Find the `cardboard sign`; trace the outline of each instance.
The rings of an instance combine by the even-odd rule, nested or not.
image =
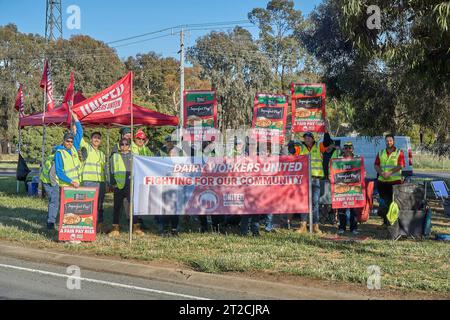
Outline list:
[[[91,188],[83,187],[77,188],[65,187],[61,189],[60,213],[59,232],[59,241],[88,242],[95,241],[96,237],[97,214],[98,202],[98,196],[99,192],[98,188]]]
[[[134,215],[218,215],[279,214],[309,214],[309,156],[282,156],[280,157],[219,157],[209,158],[205,163],[202,158],[179,157],[175,158],[157,158],[135,157],[134,162]]]
[[[364,208],[366,204],[366,194],[364,160],[363,158],[340,158],[338,159],[332,159],[330,167],[331,188],[332,196],[332,205],[333,209],[360,208]]]
[[[215,91],[204,91],[192,90],[184,92],[184,130],[183,139],[186,141],[213,141],[217,135],[218,122],[217,115],[217,100]]]
[[[258,141],[267,142],[277,141],[281,144],[285,143],[285,138],[287,114],[287,108],[288,106],[287,97],[283,95],[277,95],[260,93],[256,95],[254,105],[254,113],[252,125],[254,138]]]
[[[326,106],[326,88],[325,84],[295,84],[291,84],[292,104],[292,128],[293,132],[314,132],[321,133],[325,132]]]

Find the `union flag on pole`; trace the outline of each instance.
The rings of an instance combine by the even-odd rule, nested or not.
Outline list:
[[[67,119],[67,123],[71,124],[71,113],[74,102],[74,74],[72,71],[69,84],[66,90],[65,96],[64,97],[63,104],[67,104],[68,110]]]
[[[23,90],[23,86],[21,83],[16,97],[15,105],[15,109],[19,112],[19,118],[21,118],[25,116],[24,111],[24,107]]]
[[[51,111],[55,108],[55,103],[53,97],[53,89],[51,73],[50,66],[47,59],[46,59],[43,73],[40,84],[40,87],[45,90],[46,94],[46,104],[47,108],[46,111]]]
[[[121,116],[130,114],[132,107],[132,74],[130,71],[127,75],[113,85],[90,98],[85,100],[73,107],[72,111],[75,113],[80,120],[89,117],[90,120],[97,119],[102,119]]]

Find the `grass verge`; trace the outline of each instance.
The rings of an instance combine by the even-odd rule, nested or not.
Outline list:
[[[373,219],[368,223],[361,226],[362,234],[371,238],[362,242],[337,242],[310,235],[298,235],[289,230],[281,229],[276,233],[264,234],[260,238],[241,237],[233,233],[226,235],[196,233],[199,226],[197,222],[183,222],[184,231],[177,238],[164,238],[156,235],[156,226],[149,217],[144,220],[149,229],[144,237],[136,238],[130,247],[128,240],[126,221],[122,221],[123,234],[117,239],[110,239],[104,235],[99,235],[96,243],[88,243],[77,246],[57,242],[57,232],[45,230],[47,202],[43,200],[15,194],[15,182],[13,178],[0,178],[0,239],[38,248],[62,250],[74,254],[84,254],[154,262],[168,262],[189,267],[197,271],[209,273],[225,273],[229,272],[248,273],[267,273],[290,276],[294,275],[304,277],[365,285],[368,277],[367,268],[373,265],[379,266],[382,271],[382,284],[384,289],[418,290],[450,296],[450,285],[449,281],[450,269],[450,252],[448,244],[429,240],[392,242],[384,239],[386,234],[375,229],[381,220]],[[434,218],[434,233],[450,233],[450,221],[438,212]],[[112,197],[108,194],[106,202],[106,220],[110,224],[112,213]],[[335,234],[335,226],[328,225],[323,228],[328,234]]]

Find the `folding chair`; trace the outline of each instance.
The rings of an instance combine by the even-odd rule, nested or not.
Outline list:
[[[447,200],[450,196],[449,194],[449,190],[445,182],[446,181],[432,181],[431,184],[434,192],[437,199],[439,199],[443,201]]]
[[[446,216],[450,216],[450,199],[449,190],[445,182],[446,181],[434,181],[430,183],[432,184],[431,185],[434,193],[436,197],[436,199],[441,200],[442,204],[444,208],[444,212]]]

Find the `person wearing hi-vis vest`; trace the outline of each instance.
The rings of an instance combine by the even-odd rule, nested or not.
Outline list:
[[[47,194],[49,202],[48,205],[48,218],[47,225],[49,229],[54,229],[54,224],[58,213],[59,207],[59,196],[60,189],[58,184],[58,180],[54,171],[54,161],[56,149],[54,149],[51,154],[46,160],[40,175],[40,180],[42,183],[46,194]]]
[[[81,175],[83,187],[91,187],[98,188],[99,191],[98,202],[97,229],[99,233],[105,233],[104,222],[104,213],[103,206],[106,190],[106,160],[105,155],[99,148],[102,141],[102,135],[98,131],[91,134],[90,144],[83,139],[81,141],[81,145],[80,145],[82,157],[82,168]]]
[[[126,215],[129,220],[130,198],[131,164],[133,155],[131,152],[131,143],[129,139],[124,138],[119,141],[119,153],[113,154],[111,158],[110,173],[111,184],[114,188],[114,203],[113,224],[112,229],[109,233],[109,237],[116,237],[120,235],[120,213],[124,207]],[[140,235],[144,234],[140,228],[140,224],[133,224],[133,233]]]
[[[59,188],[64,187],[70,187],[79,188],[81,181],[81,164],[78,153],[83,135],[83,129],[76,115],[72,113],[75,123],[73,130],[75,134],[70,132],[65,134],[62,145],[55,147],[54,164]],[[54,229],[54,227],[56,220],[57,211],[53,211],[49,213],[47,224],[48,230]]]
[[[141,156],[150,157],[154,155],[146,145],[149,141],[147,135],[141,130],[139,130],[135,135],[134,139],[134,143],[132,143],[131,150],[133,154]]]
[[[311,155],[311,174],[312,178],[310,183],[312,184],[312,194],[313,228],[313,232],[316,234],[321,234],[319,226],[319,214],[320,185],[320,180],[324,178],[323,161],[323,152],[319,144],[315,140],[313,133],[309,132],[304,134],[304,142],[298,147],[297,151],[302,155]],[[307,227],[308,215],[303,214],[299,216],[301,221],[300,228],[296,231],[299,233],[307,233]]]
[[[388,226],[387,214],[393,199],[393,186],[398,185],[403,183],[402,170],[405,166],[405,157],[403,151],[395,147],[395,139],[394,135],[390,134],[385,137],[386,148],[379,152],[375,161],[375,169],[379,176],[377,182],[377,186],[380,197],[383,201],[383,205],[378,214],[383,218],[383,228]]]

